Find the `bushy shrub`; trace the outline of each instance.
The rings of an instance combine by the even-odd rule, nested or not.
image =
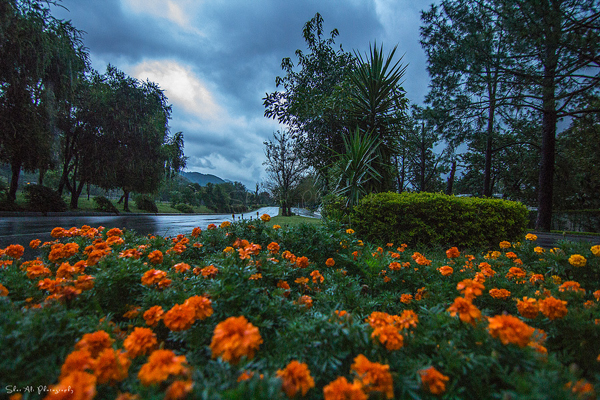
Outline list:
[[[147,195],[136,195],[134,200],[135,200],[136,207],[140,210],[141,210],[154,213],[158,213],[158,209],[154,201],[154,199]]]
[[[117,214],[119,214],[118,210],[113,204],[110,200],[103,196],[96,196],[98,197],[94,197],[95,208],[97,211],[106,212]]]
[[[449,245],[463,247],[477,247],[494,245],[504,240],[515,241],[523,237],[528,221],[526,207],[520,203],[497,199],[463,198],[433,193],[381,193],[365,196],[352,212],[352,223],[355,230],[366,239],[379,243],[391,242],[396,243],[440,245]]]
[[[187,204],[183,203],[178,203],[180,204],[176,204],[173,208],[183,213],[194,213],[194,208],[191,206]]]
[[[25,196],[27,203],[27,209],[31,211],[36,211],[45,213],[48,212],[62,212],[67,210],[67,205],[60,195],[54,189],[39,185],[27,185],[25,188]]]
[[[342,196],[338,196],[333,194],[328,194],[323,197],[322,202],[322,206],[321,215],[324,219],[332,221],[343,224],[349,224],[349,219],[350,209],[347,204],[347,198]]]

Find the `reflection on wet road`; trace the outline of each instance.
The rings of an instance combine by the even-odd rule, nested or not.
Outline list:
[[[195,226],[204,229],[211,223],[218,224],[224,221],[231,221],[241,219],[254,219],[265,213],[275,217],[278,213],[278,207],[265,207],[251,213],[231,215],[232,214],[204,215],[184,215],[178,214],[174,215],[96,216],[64,216],[6,217],[0,218],[0,248],[4,248],[10,244],[16,243],[27,246],[31,240],[38,239],[45,241],[52,240],[50,233],[53,228],[62,227],[66,229],[88,225],[94,227],[103,226],[107,228],[117,227],[135,231],[141,235],[152,234],[163,236],[175,236],[179,234],[190,234]]]

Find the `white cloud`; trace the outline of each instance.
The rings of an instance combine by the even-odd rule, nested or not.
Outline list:
[[[180,28],[200,34],[201,32],[192,25],[191,17],[195,16],[198,5],[202,2],[195,0],[123,0],[125,7],[131,12],[138,14],[148,14],[161,19],[166,19],[177,24]]]
[[[139,79],[143,80],[147,79],[158,84],[165,92],[165,94],[171,103],[176,107],[180,107],[191,114],[197,115],[204,120],[212,121],[216,121],[225,117],[225,112],[221,106],[216,102],[215,97],[204,82],[194,74],[191,68],[172,60],[153,61],[145,61],[132,67],[133,76]]]

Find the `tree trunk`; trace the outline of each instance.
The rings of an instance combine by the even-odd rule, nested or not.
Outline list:
[[[124,196],[123,194],[124,204],[124,211],[126,212],[130,212],[129,205],[129,191],[124,190]]]
[[[553,108],[552,110],[544,110],[543,119],[542,145],[538,189],[538,213],[536,223],[536,229],[542,231],[551,231],[552,211],[553,183],[555,158],[556,130],[556,112]]]
[[[452,195],[453,191],[453,185],[455,176],[456,168],[456,160],[453,160],[452,163],[450,174],[447,183],[446,194],[448,195]]]
[[[14,203],[16,199],[16,194],[18,187],[19,176],[21,171],[21,162],[11,162],[11,179],[9,187],[9,191],[7,197],[8,203]]]
[[[491,169],[492,165],[493,143],[493,128],[495,108],[495,101],[490,101],[490,106],[488,114],[488,118],[487,135],[485,155],[484,181],[483,186],[483,192],[482,190],[483,197],[491,197]]]
[[[544,56],[544,77],[542,83],[542,107],[543,111],[542,128],[542,143],[539,176],[538,187],[538,213],[536,221],[536,229],[543,231],[550,231],[552,222],[552,208],[553,186],[555,159],[557,111],[556,108],[556,88],[557,48],[557,41],[556,32],[560,30],[555,30],[548,33],[550,37]]]
[[[45,168],[40,168],[39,170],[38,181],[38,185],[43,186],[43,182],[46,170]]]

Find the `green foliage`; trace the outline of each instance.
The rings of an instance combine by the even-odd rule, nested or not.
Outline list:
[[[194,208],[191,206],[187,204],[181,203],[174,205],[174,208],[181,212],[186,213],[194,213]]]
[[[27,203],[27,208],[29,211],[50,212],[59,212],[66,211],[68,207],[60,195],[54,189],[39,185],[27,185],[25,188],[25,196]]]
[[[147,195],[139,195],[139,194],[134,197],[135,203],[137,208],[141,210],[156,213],[158,213],[158,209],[153,198]]]
[[[348,224],[350,220],[350,209],[348,199],[342,196],[334,194],[329,194],[322,197],[322,204],[321,215],[323,219],[334,221],[343,224]]]
[[[161,349],[171,350],[187,361],[188,373],[170,377],[159,385],[142,386],[137,374],[149,360],[149,353],[133,358],[122,381],[96,383],[97,398],[115,399],[119,392],[128,392],[146,399],[163,399],[169,383],[190,378],[194,384],[188,398],[225,399],[286,399],[278,373],[293,359],[306,364],[316,385],[302,397],[310,400],[323,399],[323,388],[342,375],[351,381],[357,377],[351,368],[359,354],[390,369],[394,398],[435,398],[424,388],[419,371],[432,366],[448,377],[442,397],[456,399],[507,398],[540,399],[577,399],[577,394],[565,388],[576,382],[598,384],[600,344],[600,326],[594,323],[600,316],[593,293],[600,283],[600,258],[584,243],[561,242],[553,251],[539,252],[534,241],[520,239],[509,248],[499,249],[497,244],[481,252],[462,251],[450,260],[445,247],[378,247],[378,243],[363,242],[355,232],[330,224],[301,225],[276,229],[259,220],[246,220],[175,238],[140,236],[126,230],[123,234],[107,230],[73,230],[68,236],[57,239],[61,244],[76,243],[80,250],[57,260],[49,245],[40,247],[42,264],[51,271],[35,278],[32,262],[1,256],[0,294],[0,378],[1,388],[57,384],[66,357],[79,347],[83,335],[103,330],[112,338],[111,348],[124,351],[126,338],[137,328],[150,328]],[[509,314],[520,316],[515,300],[525,296],[540,299],[551,295],[569,303],[566,316],[552,320],[540,314],[534,318],[518,317],[525,323],[548,337],[537,344],[548,348],[547,356],[532,348],[502,341],[490,334],[487,317]],[[212,354],[211,346],[216,326],[228,318],[243,316],[258,330],[262,341],[254,357],[233,365]],[[194,321],[188,329],[170,331],[165,315],[153,328],[148,326],[142,313],[157,305],[167,313],[196,294],[210,299],[212,315]],[[458,295],[458,283],[474,278],[485,261],[494,273],[484,277],[485,290],[471,300],[483,316],[470,324],[446,311]],[[404,345],[394,351],[385,348],[371,323],[375,311],[394,316]],[[47,290],[38,284],[44,277],[54,281],[64,268],[84,260],[84,271],[65,277]],[[65,289],[81,276],[93,277],[93,286],[67,296]],[[169,282],[145,284],[141,279],[150,269],[163,270]],[[528,272],[525,282],[510,277],[509,273],[516,264],[512,252],[524,263],[518,265]],[[246,257],[231,247],[238,247],[240,238],[261,247]],[[559,279],[579,281],[586,293],[561,290]],[[495,298],[487,292],[494,287],[511,291],[509,299]],[[567,259],[577,253],[588,260],[584,267],[574,267]],[[212,264],[217,270],[215,277],[202,276],[201,269]],[[401,315],[410,310],[418,316],[410,326]],[[290,254],[308,258],[308,265],[299,267]],[[103,251],[99,259],[92,261],[89,245]],[[452,274],[442,276],[439,267],[453,265]],[[301,305],[301,296],[311,296],[312,306]],[[237,381],[243,372],[255,373],[247,381]],[[533,282],[528,277],[540,273],[546,279]],[[162,261],[148,256],[154,251],[162,252]],[[267,245],[276,242],[280,250],[271,252]],[[324,280],[313,279],[317,270]],[[191,268],[177,271],[186,262]],[[418,250],[427,261],[414,256]],[[403,267],[392,268],[392,261]],[[409,302],[400,296],[411,295]],[[290,288],[279,285],[285,280]],[[232,347],[241,341],[231,340]]]
[[[95,208],[97,211],[106,212],[117,214],[119,214],[118,210],[110,200],[103,196],[96,196],[93,200],[95,204]]]
[[[464,247],[490,246],[505,240],[514,241],[523,236],[527,223],[527,209],[519,203],[495,199],[462,198],[431,193],[405,193],[400,194],[394,193],[373,194],[366,197],[353,209],[351,217],[354,229],[368,240],[379,242],[438,245],[447,246],[452,245]]]

